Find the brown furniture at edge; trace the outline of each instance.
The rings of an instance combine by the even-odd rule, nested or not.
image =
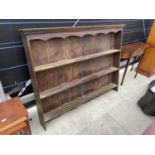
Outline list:
[[[46,122],[62,114],[67,111],[72,109],[87,101],[92,99],[112,89],[118,90],[119,67],[121,42],[122,38],[122,33],[124,25],[105,25],[103,26],[81,26],[73,28],[72,27],[50,28],[24,29],[20,30],[23,38],[25,50],[33,87],[35,94],[36,101],[38,106],[38,111],[41,125],[46,129]]]
[[[126,75],[129,64],[131,59],[134,58],[134,60],[131,70],[131,72],[134,66],[135,60],[138,58],[140,58],[139,63],[140,64],[141,61],[143,57],[143,55],[145,51],[148,47],[148,45],[142,42],[135,42],[137,43],[133,43],[125,45],[122,46],[121,55],[121,59],[123,60],[127,60],[127,65],[126,63],[125,69],[121,83],[122,86],[125,78],[125,74]],[[136,73],[135,78],[137,75],[137,70]],[[139,68],[139,66],[138,64],[138,67],[136,68]]]
[[[151,29],[149,36],[146,43],[149,45],[149,49],[148,47],[147,49],[140,64],[138,69],[137,72],[144,75],[148,77],[153,76],[151,75],[155,74],[155,20],[154,22]]]
[[[23,104],[19,99],[20,98],[15,98],[8,100],[4,102],[0,103],[0,135],[8,135],[17,134],[18,132],[22,132],[22,134],[26,135],[30,135],[31,133],[28,118],[28,113]]]

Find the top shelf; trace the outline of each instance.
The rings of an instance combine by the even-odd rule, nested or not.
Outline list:
[[[112,50],[103,51],[96,53],[84,56],[71,59],[67,60],[64,60],[54,63],[47,64],[38,66],[34,68],[34,71],[37,72],[43,71],[45,70],[52,69],[63,66],[75,63],[82,61],[88,60],[103,56],[116,53],[120,52],[120,49],[110,49]]]

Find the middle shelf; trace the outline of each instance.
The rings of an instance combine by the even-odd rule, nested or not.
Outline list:
[[[112,73],[119,70],[118,68],[114,67],[110,67],[106,69],[105,70],[94,73],[88,76],[86,76],[82,78],[72,81],[73,82],[64,83],[60,85],[50,89],[44,91],[39,93],[40,99],[43,99],[49,96],[59,93],[63,91],[71,88],[82,84],[92,80],[94,80],[102,76],[107,74]]]
[[[78,57],[77,58],[73,58],[68,60],[63,60],[56,62],[42,65],[34,67],[34,71],[37,72],[43,71],[45,70],[52,69],[63,66],[79,62],[88,60],[97,58],[103,56],[112,54],[117,53],[121,52],[120,51],[120,49],[112,49],[104,51],[103,51],[87,55]]]

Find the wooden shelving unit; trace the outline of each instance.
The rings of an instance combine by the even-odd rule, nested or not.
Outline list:
[[[40,121],[42,126],[46,129],[45,123],[50,120],[62,114],[67,111],[72,109],[87,101],[112,89],[118,90],[119,71],[120,53],[122,37],[122,33],[124,25],[111,25],[107,26],[82,26],[74,28],[65,27],[63,28],[21,29],[25,49],[34,91],[37,104]]]

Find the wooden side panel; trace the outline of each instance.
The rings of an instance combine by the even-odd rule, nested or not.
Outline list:
[[[155,21],[154,21],[149,35],[147,40],[147,44],[149,44],[151,46],[155,46]]]
[[[143,74],[149,77],[153,74],[155,73],[155,48],[150,48],[146,49],[144,56],[138,68],[138,72]]]
[[[138,73],[140,73],[148,77],[149,77],[155,73],[155,22],[154,20],[149,36],[147,40],[147,44],[149,45],[149,49],[148,47],[145,52],[142,60],[139,65],[138,70],[137,68]]]

